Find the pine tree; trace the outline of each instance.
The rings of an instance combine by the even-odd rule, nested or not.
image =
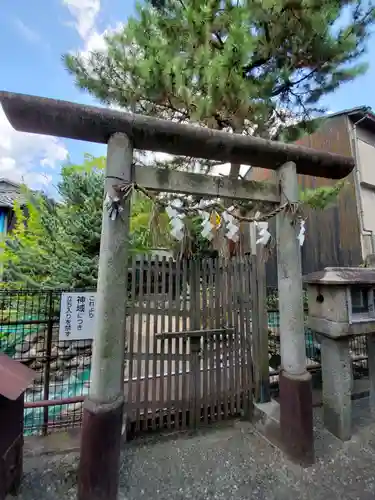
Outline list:
[[[240,2],[231,0],[149,0],[137,6],[137,16],[128,20],[122,29],[108,36],[106,51],[92,53],[87,57],[68,55],[64,56],[66,67],[74,75],[77,85],[105,103],[122,107],[135,112],[182,121],[192,121],[204,126],[240,133],[292,140],[320,123],[309,121],[324,111],[320,103],[322,98],[366,71],[367,66],[360,58],[365,51],[370,29],[375,17],[374,8],[368,1],[308,0],[244,0]],[[238,177],[240,165],[231,165],[231,176]],[[286,129],[292,120],[295,125]]]

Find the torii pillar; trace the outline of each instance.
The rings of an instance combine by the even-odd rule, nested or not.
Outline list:
[[[278,273],[278,285],[280,324],[280,342],[281,368],[279,376],[280,406],[280,431],[284,449],[293,459],[309,463],[314,461],[313,411],[312,404],[312,387],[311,374],[307,371],[305,337],[301,259],[301,250],[298,238],[299,226],[293,214],[287,211],[283,211],[276,215],[276,237]],[[296,163],[288,162],[280,167],[278,171],[278,177],[281,195],[281,203],[299,203],[299,190]]]
[[[90,392],[84,403],[83,425],[81,439],[81,451],[78,482],[78,500],[113,500],[117,498],[119,476],[121,439],[124,416],[124,363],[125,351],[128,251],[130,204],[130,195],[122,203],[122,211],[115,219],[111,218],[104,199],[102,222],[95,320],[96,324],[93,346],[93,353]],[[132,181],[133,146],[126,134],[114,134],[110,139],[108,144],[105,185],[105,193],[114,198],[117,194],[113,186],[121,184],[126,185]]]

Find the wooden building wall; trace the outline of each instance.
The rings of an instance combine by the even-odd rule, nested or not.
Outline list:
[[[309,211],[306,226],[306,238],[302,251],[302,271],[304,275],[329,266],[356,266],[362,262],[360,237],[360,229],[356,201],[356,194],[353,173],[347,177],[348,184],[340,194],[336,204],[332,207],[322,211]],[[348,118],[344,115],[330,119],[317,131],[313,134],[302,138],[296,143],[315,149],[352,156],[348,124]],[[302,190],[309,188],[315,188],[326,185],[331,185],[336,181],[309,176],[299,175],[299,184]],[[277,286],[277,272],[276,249],[267,264],[267,286]],[[271,180],[276,181],[276,173],[269,170],[254,168],[251,179],[262,180]],[[276,221],[273,219],[270,225],[271,233],[275,235]]]

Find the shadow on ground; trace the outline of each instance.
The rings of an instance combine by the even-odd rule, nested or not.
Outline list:
[[[375,426],[369,418],[366,399],[354,403],[354,420],[355,438],[343,444],[323,429],[321,421],[321,409],[315,412],[316,460],[315,465],[304,469],[288,460],[276,449],[254,430],[251,424],[241,421],[236,421],[190,434],[174,434],[168,437],[148,438],[125,445],[122,452],[121,463],[119,500],[251,500],[266,499],[284,500],[305,499],[314,500],[355,499],[366,500],[375,498]],[[25,472],[22,489],[18,498],[25,500],[68,500],[76,498],[78,455],[75,451],[62,455],[44,455],[25,458]]]

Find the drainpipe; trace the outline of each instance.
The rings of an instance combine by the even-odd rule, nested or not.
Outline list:
[[[359,220],[361,236],[361,250],[363,260],[364,258],[364,253],[363,236],[368,235],[372,236],[372,230],[367,230],[364,226],[364,213],[362,200],[361,193],[361,178],[359,152],[358,145],[357,130],[357,126],[369,116],[367,114],[352,124],[352,136],[353,150],[355,159],[355,163],[354,176],[356,196],[359,210]],[[373,237],[371,240],[372,253],[375,253]]]

